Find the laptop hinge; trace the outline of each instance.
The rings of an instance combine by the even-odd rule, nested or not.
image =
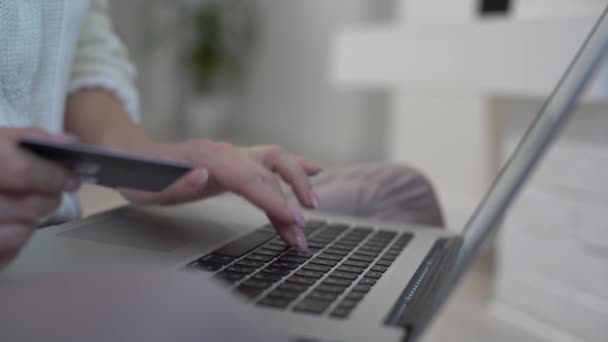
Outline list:
[[[462,240],[459,236],[452,238],[444,238],[437,240],[414,275],[397,301],[392,308],[384,323],[386,325],[403,328],[407,330],[407,336],[412,336],[419,322],[423,322],[430,319],[431,309],[430,311],[429,299],[436,295],[439,287],[449,274],[449,271],[456,260],[457,254],[462,244]]]

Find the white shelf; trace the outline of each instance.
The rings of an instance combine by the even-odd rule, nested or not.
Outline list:
[[[437,25],[425,25],[355,29],[340,33],[335,41],[332,81],[341,87],[379,87],[392,89],[441,92],[446,91],[490,95],[522,96],[527,97],[534,96],[545,97],[554,86],[579,49],[597,19],[593,17],[581,17],[577,19],[559,18],[544,21],[504,20],[490,20],[467,24]],[[598,82],[589,96],[602,98],[608,85]]]

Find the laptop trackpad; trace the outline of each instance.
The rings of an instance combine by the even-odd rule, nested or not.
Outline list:
[[[59,236],[84,240],[113,245],[159,252],[172,252],[190,243],[200,237],[201,222],[196,223],[183,220],[169,219],[161,216],[145,215],[134,212],[122,212],[102,220],[97,220],[74,229],[58,234]],[[194,232],[193,226],[198,226],[199,235]]]

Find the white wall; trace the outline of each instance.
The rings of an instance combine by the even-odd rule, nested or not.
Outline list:
[[[251,79],[248,85],[243,115],[238,120],[237,134],[247,142],[260,143],[277,143],[316,159],[329,162],[346,162],[381,158],[383,153],[383,117],[385,102],[381,93],[362,96],[349,91],[339,91],[329,82],[330,50],[334,32],[347,25],[352,25],[365,20],[371,3],[363,0],[260,0],[259,5],[265,21],[262,41],[253,65]],[[378,2],[385,10],[387,2]],[[382,9],[379,13],[388,13]]]

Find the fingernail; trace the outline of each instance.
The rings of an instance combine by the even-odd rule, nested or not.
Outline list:
[[[295,227],[294,228],[294,234],[296,245],[300,250],[304,251],[308,251],[308,245],[307,240],[303,232],[299,228]]]
[[[69,192],[74,192],[78,191],[81,185],[81,180],[77,177],[72,177],[68,178],[64,187],[64,191]]]
[[[312,192],[312,200],[313,208],[318,209],[320,205],[320,203],[319,196],[314,192]]]
[[[305,220],[303,215],[300,210],[296,208],[293,208],[291,209],[293,217],[298,224],[298,225],[303,226],[305,222]]]
[[[204,187],[205,186],[206,186],[209,180],[209,172],[207,169],[203,169],[201,173],[200,181],[200,185]]]

